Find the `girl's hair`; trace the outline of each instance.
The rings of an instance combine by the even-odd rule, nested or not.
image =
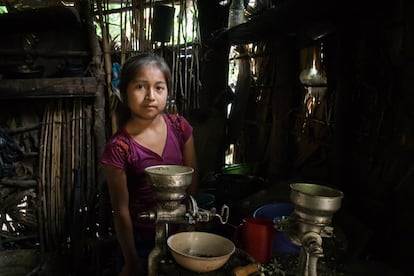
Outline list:
[[[127,100],[127,88],[129,83],[136,77],[137,73],[141,70],[146,66],[150,65],[155,65],[163,74],[165,78],[168,91],[171,91],[172,85],[172,76],[171,71],[168,65],[164,59],[160,56],[153,53],[140,53],[136,55],[129,58],[124,64],[121,69],[119,88],[121,98],[121,102],[118,103],[117,110],[118,123],[120,127],[121,126],[126,123],[130,116],[130,111],[128,107]]]

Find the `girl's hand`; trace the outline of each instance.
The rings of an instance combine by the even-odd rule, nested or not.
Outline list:
[[[141,265],[137,263],[132,263],[134,264],[125,264],[123,267],[121,272],[119,276],[146,276],[146,275]]]

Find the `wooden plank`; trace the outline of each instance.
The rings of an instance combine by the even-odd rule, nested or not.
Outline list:
[[[37,181],[33,179],[24,179],[26,180],[18,179],[12,179],[4,178],[0,180],[0,186],[5,186],[18,187],[27,189],[30,188],[37,187]]]
[[[0,80],[0,99],[14,98],[12,99],[21,98],[61,98],[84,97],[94,97],[98,89],[98,81],[92,77],[85,77],[83,78],[52,78],[30,79],[8,79]]]

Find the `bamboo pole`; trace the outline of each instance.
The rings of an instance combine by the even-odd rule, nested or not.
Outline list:
[[[50,117],[51,137],[49,145],[50,145],[50,153],[49,155],[50,165],[49,194],[49,205],[50,203],[49,210],[50,210],[49,221],[48,223],[51,230],[54,245],[56,245],[58,241],[57,236],[56,227],[55,222],[56,224],[56,218],[55,213],[56,215],[55,192],[55,179],[56,169],[54,160],[55,158],[55,138],[56,132],[55,134],[56,129],[54,123],[55,111],[53,107],[51,108]]]
[[[51,182],[50,175],[51,170],[50,163],[50,155],[51,149],[50,147],[52,131],[51,124],[51,109],[49,103],[47,107],[46,119],[45,123],[47,128],[45,140],[45,153],[44,151],[45,157],[45,183],[44,181],[45,189],[45,198],[44,196],[45,202],[44,210],[45,212],[46,234],[48,241],[48,249],[54,249],[54,234],[51,228],[51,217],[50,194],[50,186]]]
[[[86,191],[86,202],[91,204],[88,204],[88,210],[92,211],[92,206],[89,206],[92,204],[93,200],[93,186],[94,182],[92,181],[93,177],[92,178],[93,172],[92,167],[94,163],[93,162],[93,157],[91,153],[92,151],[92,138],[90,126],[92,125],[92,113],[91,106],[89,105],[85,107],[85,136],[86,145],[85,143],[86,169],[86,181],[85,181],[87,186]]]
[[[45,123],[44,125],[45,118],[45,114],[43,114],[43,118],[41,124],[39,146],[39,163],[38,196],[37,212],[38,216],[39,233],[40,243],[41,252],[43,253],[46,251],[45,246],[45,231],[44,224],[45,220],[43,211],[44,209],[44,156],[45,158],[44,151]]]
[[[79,162],[78,166],[80,170],[81,174],[81,179],[80,177],[81,183],[80,182],[81,187],[81,202],[80,206],[82,207],[84,202],[85,202],[84,193],[85,189],[84,172],[85,163],[84,160],[85,155],[84,148],[84,119],[83,110],[84,104],[82,99],[79,99],[78,102],[77,107],[79,127],[78,137],[79,143],[79,147],[78,151],[79,157]]]
[[[103,11],[102,0],[97,1],[98,16],[99,22],[102,32],[102,44],[104,55],[104,66],[106,86],[108,94],[108,98],[111,103],[114,99],[113,92],[111,86],[111,72],[112,66],[109,43],[109,38],[108,34],[103,18]],[[111,121],[112,129],[112,133],[116,132],[118,128],[115,110],[111,109],[110,112]]]
[[[80,220],[81,234],[83,234],[86,227],[84,219],[85,217],[85,208],[87,203],[85,195],[86,195],[85,171],[85,128],[84,119],[85,121],[84,112],[84,107],[85,107],[83,99],[79,99],[78,109],[79,123],[79,154],[80,158],[79,162],[80,178],[80,210],[79,208],[80,216]]]
[[[57,108],[55,124],[57,129],[56,132],[56,147],[55,145],[56,153],[55,159],[56,169],[55,187],[56,191],[56,200],[58,208],[57,211],[58,216],[57,223],[57,231],[59,234],[59,242],[61,241],[64,228],[65,208],[64,199],[62,196],[62,191],[65,191],[63,186],[61,173],[62,169],[61,159],[62,153],[62,149],[65,145],[62,142],[62,99],[59,99]]]
[[[65,215],[67,213],[67,209],[68,203],[67,198],[68,176],[68,171],[67,160],[69,144],[68,141],[68,137],[67,114],[67,110],[66,106],[67,100],[62,103],[62,108],[61,121],[62,127],[61,131],[62,135],[61,140],[61,174],[61,199],[65,208]],[[68,218],[67,214],[63,218],[64,223],[64,227],[69,224]]]
[[[45,118],[44,122],[45,126],[44,151],[43,153],[44,157],[43,172],[43,209],[45,221],[45,233],[46,237],[47,249],[48,251],[51,247],[51,237],[49,234],[50,231],[49,226],[48,198],[48,181],[49,177],[48,174],[50,170],[48,163],[48,158],[49,148],[48,150],[49,142],[50,131],[49,122],[49,110],[50,108],[48,104],[46,107],[45,114]]]
[[[94,24],[92,19],[89,15],[86,19],[86,26],[88,30],[90,48],[92,52],[91,68],[98,81],[97,92],[93,102],[93,135],[92,160],[98,159],[102,153],[106,142],[106,135],[105,130],[106,126],[105,109],[104,71],[101,62],[102,54],[100,45],[96,35]],[[107,223],[106,198],[104,195],[104,190],[106,183],[103,174],[103,167],[98,163],[95,168],[95,162],[92,167],[93,169],[93,182],[99,196],[97,200],[97,217],[95,222],[99,224],[99,226],[96,230],[97,233],[101,234],[103,227]],[[91,14],[90,5],[85,5],[85,14]],[[136,43],[136,39],[131,39],[131,43]],[[68,160],[71,160],[71,156],[68,156]],[[70,165],[68,161],[68,167]]]
[[[49,163],[50,169],[48,170],[50,173],[50,177],[48,183],[49,183],[48,188],[49,218],[48,225],[52,234],[53,244],[55,249],[58,242],[56,227],[56,213],[55,190],[55,179],[56,173],[55,154],[56,156],[55,147],[55,141],[56,129],[54,123],[55,109],[52,107],[49,114],[49,125],[51,129],[50,134],[49,153]]]
[[[71,121],[71,143],[72,147],[71,154],[71,163],[70,167],[71,175],[71,188],[70,190],[71,194],[74,189],[75,178],[74,171],[76,167],[76,163],[75,159],[77,155],[76,146],[75,136],[76,134],[76,126],[75,128],[76,122],[76,117],[75,106],[76,100],[74,100],[72,108],[72,117],[70,123]],[[71,200],[73,200],[73,197],[71,196]]]
[[[80,131],[79,105],[79,99],[75,99],[74,110],[74,124],[75,128],[74,133],[74,139],[75,152],[74,163],[73,172],[76,172],[74,178],[74,183],[72,191],[74,193],[78,192],[77,191],[77,185],[78,185],[80,181],[79,176],[81,168],[80,165],[80,139],[79,135]],[[77,208],[72,208],[74,213],[73,212],[72,217],[77,216],[79,211],[79,206],[74,205]],[[74,226],[76,230],[77,234],[79,229],[79,224],[77,226],[76,224],[72,226]],[[76,201],[76,194],[73,195],[74,201]],[[75,222],[71,222],[74,223],[79,223],[79,220]]]

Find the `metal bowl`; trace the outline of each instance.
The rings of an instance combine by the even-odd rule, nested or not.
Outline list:
[[[228,239],[218,235],[206,232],[182,232],[170,236],[167,240],[168,247],[175,261],[180,265],[190,271],[201,273],[213,271],[218,269],[224,265],[235,251],[235,246],[233,242]]]

